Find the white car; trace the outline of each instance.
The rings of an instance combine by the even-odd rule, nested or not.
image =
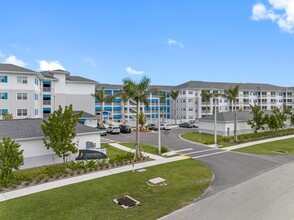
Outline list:
[[[106,129],[108,133],[113,134],[119,134],[120,132],[120,128],[116,126],[110,126]]]
[[[161,123],[160,126],[160,130],[171,130],[171,128],[170,124],[166,123]],[[154,130],[158,130],[158,125],[156,124],[154,128]]]

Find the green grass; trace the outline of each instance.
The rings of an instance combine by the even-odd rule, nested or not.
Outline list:
[[[108,159],[115,159],[116,155],[123,155],[127,153],[127,152],[111,146],[109,144],[105,143],[101,143],[101,148],[106,148],[106,152],[108,157],[110,158]]]
[[[236,149],[235,151],[248,153],[261,154],[271,154],[275,155],[280,154],[282,153],[272,152],[278,150],[289,152],[287,153],[290,154],[294,154],[294,138],[288,138],[290,139],[285,139],[283,140],[265,143],[256,145],[250,146],[244,148]]]
[[[186,133],[181,135],[181,137],[187,140],[204,144],[214,144],[214,135],[210,134],[194,132],[189,132],[191,133]],[[234,144],[229,142],[224,142],[223,140],[224,138],[220,136],[217,136],[217,141],[219,145],[222,145],[222,147],[226,147],[231,146]]]
[[[189,204],[202,194],[210,184],[212,177],[212,171],[199,162],[190,159],[179,161],[147,168],[147,171],[142,173],[134,172],[127,172],[106,177],[85,182],[71,185],[19,198],[0,203],[0,220],[17,219],[27,220],[31,219],[54,220],[81,219],[85,220],[90,219],[134,219],[139,220],[156,219]],[[141,202],[139,206],[128,209],[124,209],[115,204],[112,200],[123,196],[127,194]],[[161,177],[167,180],[167,186],[156,186],[152,187],[147,184],[147,179]]]
[[[158,150],[157,146],[155,146],[144,144],[140,144],[141,148],[141,150],[145,151],[144,152],[157,155],[158,154]],[[129,148],[131,148],[135,149],[135,143],[120,143],[120,144]]]

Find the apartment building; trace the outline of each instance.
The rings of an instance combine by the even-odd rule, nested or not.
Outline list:
[[[185,121],[194,120],[206,116],[206,108],[207,110],[207,115],[213,114],[215,105],[217,106],[217,112],[225,112],[232,111],[233,105],[230,101],[220,96],[207,102],[201,96],[202,92],[206,91],[210,93],[224,94],[225,89],[239,85],[239,96],[237,99],[237,110],[244,111],[250,111],[250,105],[259,105],[263,111],[271,110],[276,107],[281,108],[285,105],[294,110],[294,92],[293,88],[281,87],[269,84],[247,83],[228,83],[212,82],[190,81],[172,88],[181,92],[177,100],[176,106],[177,110],[177,119],[181,119]],[[174,105],[172,102],[172,108]]]
[[[171,103],[170,92],[173,87],[171,86],[153,85],[148,87],[148,90],[155,89],[155,88],[161,91],[161,94],[166,93],[166,98],[165,102],[162,102],[157,92],[148,92],[148,99],[149,105],[145,107],[144,103],[140,103],[140,111],[143,112],[148,122],[156,121],[158,117],[159,113],[159,101],[160,103],[160,117],[167,120],[171,118],[171,110],[170,105]],[[135,101],[131,99],[126,102],[125,107],[120,97],[116,97],[112,103],[102,103],[103,112],[103,116],[106,121],[108,119],[117,122],[123,121],[123,114],[125,114],[125,120],[132,121],[136,119],[136,105]],[[105,89],[105,95],[114,95],[119,93],[123,89],[123,85],[99,84],[96,85],[96,90]],[[96,105],[95,107],[96,115],[100,114],[101,110],[101,103],[97,100],[95,100]]]
[[[39,73],[28,69],[13,65],[9,64],[0,64],[0,116],[4,112],[7,114],[12,114],[14,118],[20,119],[23,118],[42,118],[42,102],[41,104],[42,84],[43,76]]]
[[[39,118],[48,117],[48,115],[57,109],[59,105],[64,106],[72,104],[73,106],[73,110],[84,111],[91,114],[95,114],[95,98],[90,94],[94,94],[95,90],[96,81],[77,76],[71,76],[69,72],[61,70],[40,72],[41,73],[11,64],[0,64],[0,115],[4,112],[10,114],[12,114],[14,119],[31,118]]]

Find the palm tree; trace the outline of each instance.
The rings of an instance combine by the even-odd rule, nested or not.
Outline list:
[[[123,119],[123,123],[127,122],[125,120],[125,107],[127,102],[130,98],[128,94],[125,90],[120,90],[120,92],[114,96],[119,97],[120,97],[122,102],[122,106],[123,112],[122,110]]]
[[[124,91],[128,94],[130,98],[134,100],[136,104],[136,148],[134,156],[135,159],[140,159],[141,154],[140,150],[139,129],[139,121],[140,107],[140,103],[144,103],[146,105],[144,106],[149,106],[148,99],[148,95],[145,91],[147,90],[147,88],[151,81],[148,77],[144,76],[140,81],[141,82],[137,83],[132,80],[128,78],[124,79],[123,80],[124,88],[123,86]]]
[[[174,106],[175,118],[175,124],[177,124],[177,115],[176,102],[179,95],[179,92],[181,91],[177,90],[172,90],[170,94],[170,95],[174,102]]]
[[[163,115],[162,113],[163,117],[163,121],[164,123],[165,116],[165,112],[164,108],[166,105],[165,106],[167,96],[166,93],[162,93],[161,95],[160,93],[160,103],[161,101],[164,105],[163,106]],[[160,108],[159,110],[159,115],[160,113]]]
[[[201,94],[202,97],[205,102],[206,106],[206,117],[208,114],[208,107],[207,102],[209,102],[211,98],[212,98],[214,94],[212,93],[207,92],[209,91],[203,91]]]
[[[237,98],[239,95],[239,85],[234,86],[236,87],[225,89],[223,97],[233,102],[234,108],[234,141],[236,142],[238,141],[237,136],[237,111],[236,106]]]
[[[102,89],[98,90],[97,90],[94,92],[96,93],[91,95],[94,96],[100,103],[100,123],[103,124],[103,103],[106,103],[113,102],[113,101],[115,97],[114,95],[105,95],[105,89],[103,86]]]

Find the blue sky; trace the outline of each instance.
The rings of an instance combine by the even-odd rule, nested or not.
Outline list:
[[[128,77],[138,80],[144,75],[150,76],[152,84],[177,85],[191,80],[214,81],[269,83],[284,86],[294,86],[294,63],[293,59],[294,49],[294,0],[225,0],[221,1],[209,0],[202,1],[143,0],[99,0],[95,1],[91,0],[76,1],[58,0],[42,1],[38,0],[0,0],[0,9],[1,30],[0,39],[0,62],[15,63],[37,71],[41,69],[64,68],[74,75],[78,75],[96,80],[102,83],[120,84],[123,78]]]

